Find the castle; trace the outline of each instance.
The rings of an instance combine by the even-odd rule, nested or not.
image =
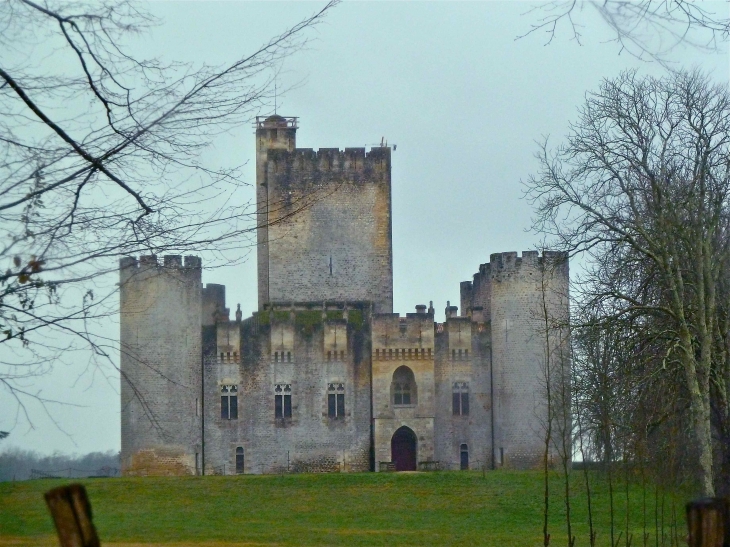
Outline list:
[[[568,316],[568,263],[563,253],[533,252],[492,254],[470,281],[460,283],[460,307],[447,305],[445,322],[435,323],[433,306],[419,305],[404,317],[394,314],[391,221],[391,148],[296,149],[297,118],[273,116],[256,120],[258,310],[245,320],[239,308],[231,319],[223,285],[201,283],[201,259],[166,255],[161,263],[154,255],[120,260],[121,335],[121,429],[123,474],[132,475],[462,469],[538,467],[545,457],[546,371],[552,358],[565,347],[564,322]]]

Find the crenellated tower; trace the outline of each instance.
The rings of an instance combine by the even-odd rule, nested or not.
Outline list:
[[[198,257],[165,256],[162,263],[153,255],[136,258],[123,258],[120,262],[121,461],[123,474],[194,474],[199,472],[201,461],[201,262]]]
[[[521,468],[538,466],[543,456],[547,418],[547,382],[550,377],[554,396],[561,387],[568,364],[569,274],[567,257],[564,253],[545,251],[541,257],[537,251],[524,251],[521,257],[515,252],[490,254],[490,262],[481,266],[471,282],[461,283],[461,299],[465,314],[486,322],[491,330],[492,398],[494,442],[494,459],[497,465]]]
[[[258,296],[260,311],[266,304],[281,305],[293,302],[350,301],[372,301],[375,313],[392,313],[391,155],[389,147],[374,147],[367,153],[364,148],[330,149],[295,149],[296,118],[271,116],[257,121]]]

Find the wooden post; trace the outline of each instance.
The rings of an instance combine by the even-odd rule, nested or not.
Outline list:
[[[688,540],[689,547],[730,547],[730,500],[719,498],[707,498],[688,503],[686,508],[688,529],[689,533]]]
[[[91,507],[84,486],[79,484],[70,485],[53,489],[45,494],[45,499],[55,524],[59,538],[61,547],[101,547],[92,519]]]

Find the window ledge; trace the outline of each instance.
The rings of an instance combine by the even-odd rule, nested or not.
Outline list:
[[[396,409],[411,408],[416,408],[417,406],[417,404],[395,404],[392,406]]]

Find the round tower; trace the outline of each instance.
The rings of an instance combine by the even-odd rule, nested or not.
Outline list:
[[[568,387],[560,384],[561,364],[569,363],[567,342],[568,298],[568,258],[562,253],[545,251],[542,257],[535,251],[525,251],[520,258],[516,252],[511,252],[491,255],[489,265],[491,293],[490,309],[492,341],[494,442],[495,462],[499,465],[516,468],[538,467],[544,456],[546,428],[548,415],[547,392],[549,377],[553,404],[557,404],[559,388]],[[557,440],[559,428],[553,423],[553,441]],[[554,405],[552,415],[558,415]]]
[[[121,466],[124,475],[182,475],[199,473],[202,466],[201,423],[201,354],[201,260],[194,257],[167,256],[161,265],[153,255],[136,258],[125,258],[120,261]]]

